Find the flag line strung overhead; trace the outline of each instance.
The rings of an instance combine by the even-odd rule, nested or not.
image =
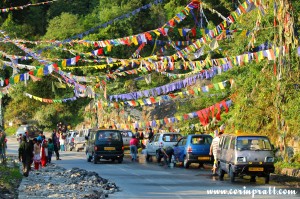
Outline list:
[[[36,3],[29,3],[25,5],[12,7],[6,8],[0,8],[0,13],[4,13],[15,10],[23,10],[25,8],[33,6],[45,5],[53,3],[59,0],[50,0],[52,1],[48,1]]]

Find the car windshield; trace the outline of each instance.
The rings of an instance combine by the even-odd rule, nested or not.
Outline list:
[[[122,139],[121,134],[119,132],[115,131],[99,131],[97,135],[97,140],[100,141],[105,141],[109,140],[114,141],[121,141]]]
[[[269,139],[265,137],[239,137],[237,138],[237,142],[236,144],[237,150],[272,150],[272,149]]]
[[[164,134],[162,139],[163,139],[164,142],[177,142],[181,137],[181,135],[179,134]]]
[[[196,137],[192,137],[191,142],[192,144],[197,145],[206,145],[206,144],[210,145],[212,142],[212,138],[210,137],[198,136],[194,136]]]

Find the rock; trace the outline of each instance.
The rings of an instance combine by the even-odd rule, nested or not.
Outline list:
[[[19,188],[19,199],[32,198],[64,198],[68,199],[79,198],[104,198],[118,190],[115,183],[111,182],[106,179],[102,178],[95,172],[89,172],[85,170],[77,168],[72,168],[71,170],[67,170],[58,166],[54,164],[50,164],[45,168],[43,168],[38,171],[34,171],[30,172],[29,177],[23,179],[21,184]]]

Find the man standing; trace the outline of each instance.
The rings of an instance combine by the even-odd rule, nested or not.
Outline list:
[[[216,170],[218,166],[217,163],[217,151],[219,147],[220,136],[222,135],[222,132],[218,132],[218,130],[215,130],[215,138],[214,138],[210,147],[210,151],[209,155],[213,155],[214,159],[213,170],[212,168],[213,176],[217,176]]]
[[[56,160],[61,160],[59,157],[59,148],[60,150],[59,136],[58,136],[56,131],[54,128],[52,135],[52,139],[54,147],[54,151],[56,155]]]
[[[19,148],[19,161],[22,162],[23,168],[23,175],[26,177],[28,177],[29,172],[32,158],[33,158],[33,150],[29,142],[26,141],[26,136],[23,136],[22,139],[22,141]]]

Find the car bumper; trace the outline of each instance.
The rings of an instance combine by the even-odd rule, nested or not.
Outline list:
[[[274,173],[275,169],[274,165],[271,163],[267,163],[269,164],[244,164],[232,165],[233,171],[238,174],[253,175],[253,174],[259,176],[264,176],[267,174]]]
[[[187,158],[190,163],[213,163],[213,159],[212,156],[206,155],[199,155],[187,154]]]
[[[122,158],[124,157],[124,153],[120,153],[108,154],[99,153],[95,153],[95,156],[101,159],[115,159]]]

